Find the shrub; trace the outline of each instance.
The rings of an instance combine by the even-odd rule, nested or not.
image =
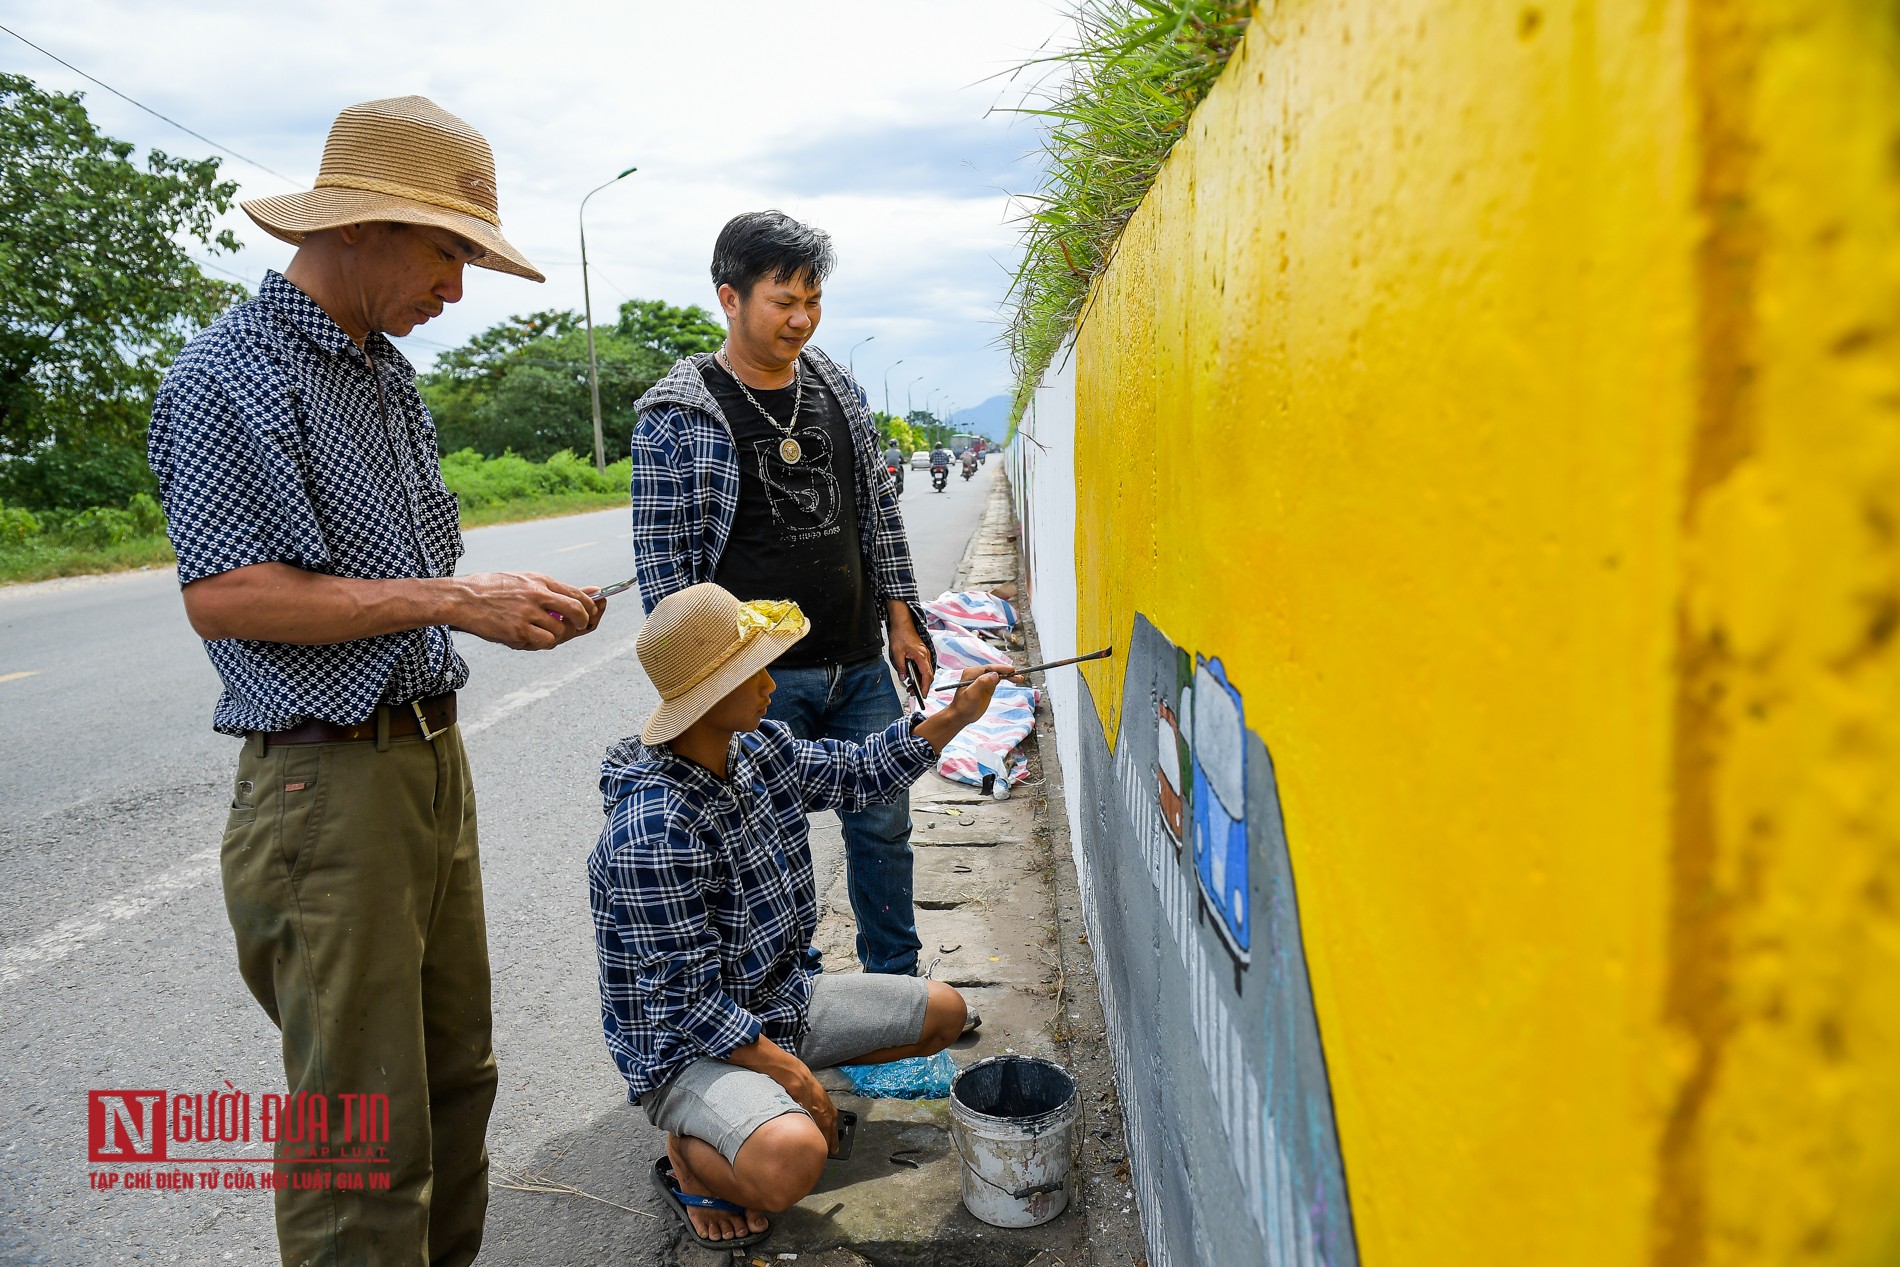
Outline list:
[[[630,480],[631,460],[625,458],[609,467],[604,475],[596,470],[591,462],[567,450],[558,451],[541,463],[531,462],[511,452],[487,459],[472,449],[463,449],[443,456],[441,466],[444,481],[466,507],[571,494],[610,494],[625,490]]]
[[[156,492],[156,481],[147,464],[143,444],[92,443],[53,446],[0,465],[0,496],[34,509],[123,506],[137,495]]]
[[[23,508],[0,505],[0,545],[17,545],[41,534],[42,526],[37,517]]]
[[[127,511],[132,518],[138,535],[145,536],[162,534],[166,531],[167,522],[162,508],[155,498],[143,491],[134,495],[127,504]]]
[[[66,520],[59,532],[68,544],[97,548],[101,548],[120,544],[141,535],[138,518],[130,511],[113,507],[92,507],[77,513]]]

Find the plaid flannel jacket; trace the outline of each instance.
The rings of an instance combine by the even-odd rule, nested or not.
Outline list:
[[[740,483],[737,455],[730,427],[700,374],[711,353],[682,358],[637,404],[638,420],[631,441],[632,540],[640,598],[647,612],[671,593],[713,579],[737,513]],[[875,426],[863,390],[822,351],[808,346],[801,354],[802,364],[826,385],[843,408],[853,430],[860,547],[882,620],[884,600],[904,601],[928,647],[908,543],[893,484],[880,456]]]
[[[935,763],[931,745],[908,730],[920,716],[901,719],[863,743],[798,740],[777,721],[735,737],[726,780],[661,746],[622,739],[603,762],[601,784],[608,821],[588,862],[605,1040],[635,1102],[694,1058],[723,1058],[763,1034],[793,1052],[804,1031],[812,987],[802,960],[818,918],[806,814],[827,809],[857,810],[893,800]]]

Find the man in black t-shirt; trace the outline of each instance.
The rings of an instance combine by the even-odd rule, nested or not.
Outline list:
[[[812,632],[773,666],[776,690],[767,717],[786,723],[800,738],[861,741],[901,716],[902,706],[880,651],[888,635],[890,664],[901,677],[927,683],[934,671],[901,518],[863,390],[823,352],[806,346],[819,322],[822,285],[834,259],[828,236],[775,211],[735,216],[716,241],[711,274],[729,327],[720,351],[684,358],[641,400],[632,445],[633,545],[641,598],[648,611],[669,593],[712,580],[742,599],[793,599],[809,615]],[[920,947],[913,910],[908,798],[891,805],[841,815],[859,958],[868,972],[914,973]]]

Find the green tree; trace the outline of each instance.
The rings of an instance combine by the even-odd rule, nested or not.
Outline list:
[[[85,111],[82,94],[47,93],[22,76],[0,74],[0,335],[0,453],[15,459],[2,465],[7,498],[41,506],[123,502],[152,484],[141,457],[151,397],[164,368],[191,332],[245,294],[241,287],[206,277],[186,253],[192,241],[213,253],[238,249],[235,235],[215,228],[216,217],[229,209],[237,185],[217,179],[218,159],[186,160],[152,149],[141,168],[132,158],[134,146],[99,134]]]
[[[890,414],[874,413],[873,417],[880,436],[888,443],[894,441],[907,458],[918,450],[929,447],[927,439],[921,432],[904,419]]]
[[[420,385],[438,426],[439,443],[444,454],[468,447],[491,457],[510,451],[536,462],[564,449],[579,453],[592,452],[592,415],[588,379],[587,341],[582,318],[573,312],[546,311],[513,317],[473,337],[465,346],[443,354]],[[712,327],[702,309],[679,309],[658,301],[634,301],[624,307],[620,324],[595,327],[604,437],[610,462],[627,455],[639,397],[669,369],[676,357],[702,348]]]
[[[583,328],[580,314],[558,310],[544,310],[536,313],[515,316],[474,336],[464,346],[442,354],[436,360],[434,372],[456,382],[497,381],[506,373],[512,359],[540,339],[568,334]]]
[[[677,307],[658,300],[629,300],[621,305],[616,331],[637,345],[658,352],[672,360],[699,353],[715,351],[723,342],[726,329],[715,321],[712,314],[700,306]]]
[[[921,447],[947,446],[952,432],[950,427],[944,423],[933,413],[923,409],[915,409],[908,414],[907,420],[912,430],[922,441]]]

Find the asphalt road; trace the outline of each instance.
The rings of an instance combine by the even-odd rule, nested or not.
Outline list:
[[[282,1088],[277,1035],[238,980],[218,882],[216,855],[238,743],[208,729],[218,683],[184,617],[173,574],[165,571],[0,588],[0,1263],[275,1263],[269,1196],[253,1192],[93,1191],[86,1158],[87,1090],[148,1088],[209,1093],[229,1082],[256,1095]],[[656,1211],[638,1168],[660,1148],[643,1115],[631,1107],[601,1041],[583,863],[599,828],[598,759],[611,741],[634,730],[656,701],[632,652],[641,612],[632,595],[614,601],[596,633],[550,653],[519,653],[457,635],[473,673],[460,710],[478,786],[501,1088],[489,1142],[497,1167],[552,1176],[634,1209]],[[677,1226],[591,1201],[497,1188],[482,1262],[524,1265],[669,1261]],[[608,584],[632,573],[624,510],[470,531],[462,571],[530,570],[578,583]],[[901,501],[924,594],[945,589],[980,516],[997,463],[939,495],[914,471]],[[819,832],[820,885],[841,866],[835,831]]]

